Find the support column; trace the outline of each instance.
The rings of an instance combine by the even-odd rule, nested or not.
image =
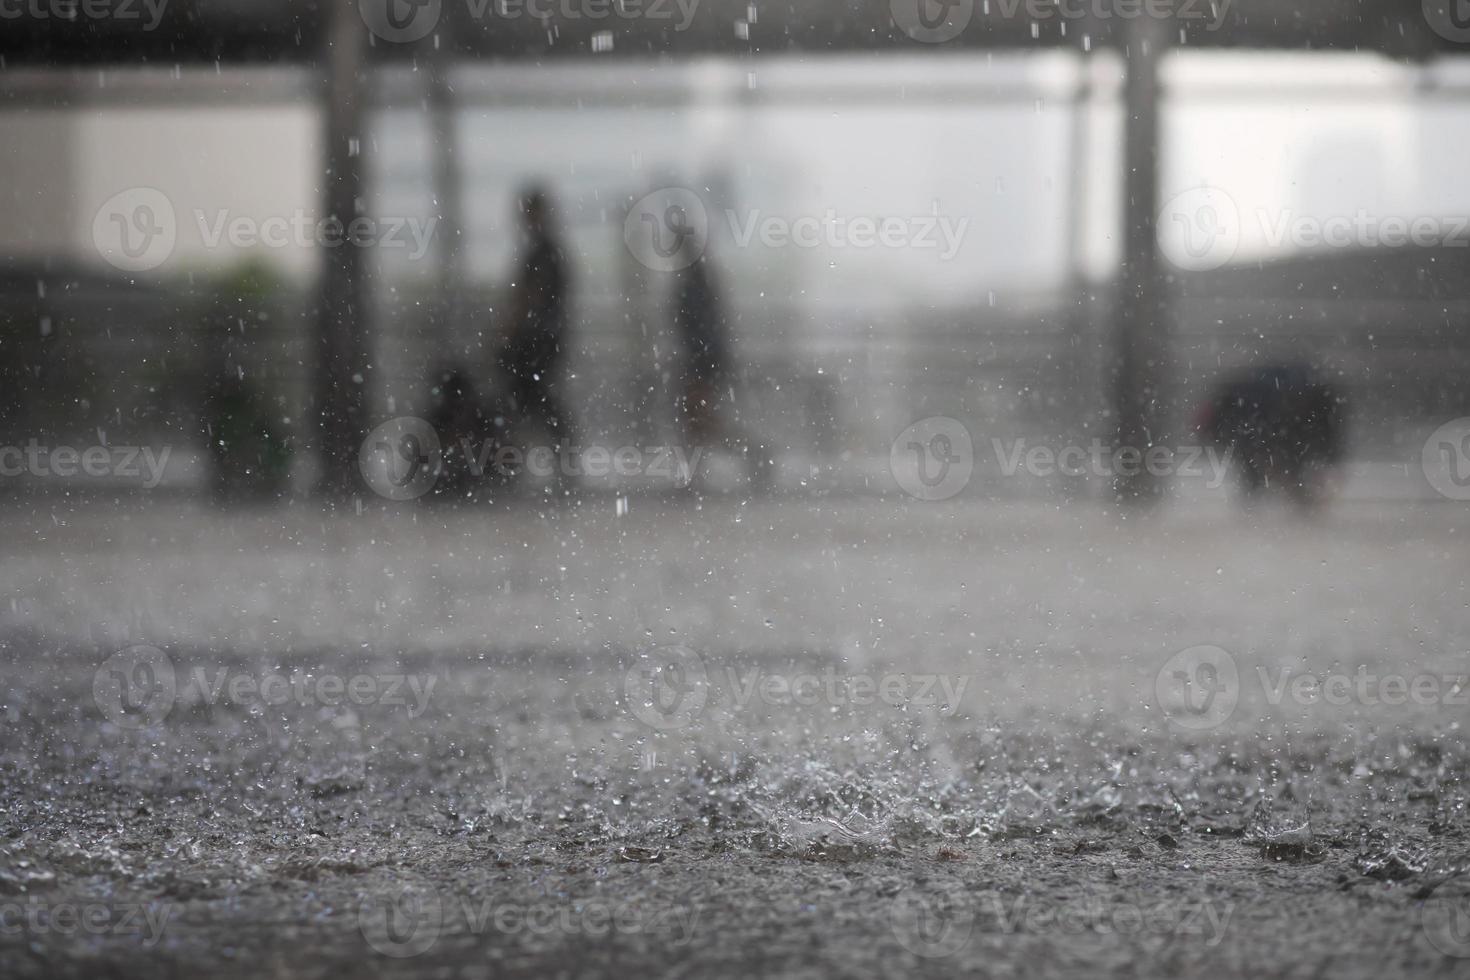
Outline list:
[[[465,285],[463,272],[464,218],[457,103],[452,80],[455,55],[454,48],[453,11],[445,8],[437,32],[428,41],[431,45],[427,69],[434,193],[440,259],[437,272],[439,299],[434,333],[435,351],[452,351],[455,359],[477,372],[484,370],[483,345],[473,345],[473,350],[466,347],[460,332],[465,321]],[[436,366],[431,357],[430,371]]]
[[[366,65],[367,28],[358,15],[356,3],[328,3],[331,21],[327,35],[323,179],[323,219],[342,225],[345,244],[323,250],[318,311],[314,409],[319,428],[322,477],[318,492],[330,498],[344,499],[358,491],[357,452],[366,431],[366,392],[369,381],[369,295],[364,248],[352,244],[345,231],[362,211],[364,130],[367,78]]]
[[[1161,18],[1143,16],[1130,19],[1125,36],[1124,235],[1124,262],[1116,310],[1114,370],[1114,403],[1117,416],[1117,446],[1146,450],[1155,438],[1159,372],[1167,341],[1162,305],[1157,242],[1159,120],[1160,108],[1159,62],[1168,40],[1169,24]],[[1124,502],[1149,502],[1162,490],[1159,481],[1140,467],[1136,475],[1117,477],[1115,491]]]

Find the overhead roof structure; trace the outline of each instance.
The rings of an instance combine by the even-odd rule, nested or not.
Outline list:
[[[355,6],[365,23],[378,22],[369,58],[383,62],[422,58],[446,44],[457,56],[500,59],[540,59],[586,57],[687,57],[708,54],[952,50],[956,49],[1121,46],[1131,11],[1170,20],[1171,43],[1190,48],[1270,48],[1377,51],[1396,57],[1417,59],[1470,50],[1470,22],[1456,19],[1460,0],[776,0],[334,0]],[[332,0],[0,0],[0,66],[49,64],[306,63],[322,60]],[[921,42],[920,11],[930,23],[943,23]]]

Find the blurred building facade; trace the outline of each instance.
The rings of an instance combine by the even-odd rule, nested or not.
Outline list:
[[[624,239],[629,207],[657,187],[688,187],[708,208],[711,254],[725,271],[744,419],[784,453],[795,476],[879,487],[892,436],[927,414],[959,417],[977,437],[1063,441],[1110,434],[1108,326],[1122,217],[1120,63],[1112,56],[1053,51],[1030,54],[955,53],[941,57],[840,57],[553,63],[531,67],[461,66],[453,72],[452,166],[444,169],[445,129],[436,129],[427,72],[391,67],[375,73],[365,145],[370,215],[430,231],[370,252],[375,308],[364,314],[373,371],[363,382],[375,417],[424,413],[434,370],[448,359],[488,368],[515,254],[512,203],[519,186],[538,179],[555,192],[577,282],[569,389],[587,439],[619,443],[666,437],[673,354],[666,275],[643,267]],[[310,350],[318,246],[210,244],[222,221],[320,214],[319,112],[306,68],[14,71],[0,123],[13,217],[0,231],[6,262],[3,302],[15,431],[56,428],[58,437],[110,427],[134,440],[198,440],[197,379],[221,364],[256,377],[283,420],[309,446]],[[1248,363],[1306,356],[1333,373],[1351,397],[1358,456],[1397,461],[1439,420],[1465,411],[1467,272],[1461,248],[1314,248],[1270,241],[1271,222],[1373,209],[1381,215],[1470,215],[1470,192],[1456,176],[1470,113],[1470,73],[1457,64],[1405,65],[1366,55],[1176,55],[1168,63],[1161,180],[1165,197],[1201,186],[1222,187],[1242,210],[1242,239],[1222,268],[1167,270],[1168,358],[1161,371],[1161,440],[1181,440],[1192,403],[1217,374]],[[771,245],[739,239],[764,218],[837,220],[943,218],[962,231],[954,249]],[[173,204],[177,239],[164,263],[143,273],[112,268],[95,245],[94,220],[109,197],[140,187],[157,189]],[[441,182],[452,173],[456,214],[443,215]]]

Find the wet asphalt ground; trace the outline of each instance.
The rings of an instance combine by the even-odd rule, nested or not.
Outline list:
[[[1174,508],[1144,518],[1089,505],[931,505],[870,500],[652,504],[633,498],[625,513],[601,499],[558,510],[297,509],[221,515],[188,506],[11,506],[0,604],[0,976],[323,976],[886,975],[1295,977],[1470,974],[1470,852],[1465,809],[1470,629],[1462,510],[1441,506],[1344,505],[1309,523],[1284,513]]]

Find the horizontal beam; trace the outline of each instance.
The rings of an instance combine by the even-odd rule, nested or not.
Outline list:
[[[694,0],[319,0],[314,5],[298,0],[0,0],[0,70],[24,65],[318,63],[326,50],[323,12],[329,3],[352,3],[370,38],[369,58],[374,62],[424,60],[435,45],[448,45],[456,57],[512,60],[681,57],[715,54],[894,52],[915,54],[952,49],[1122,48],[1130,18],[1142,15],[1166,19],[1173,44],[1184,47],[1376,51],[1409,60],[1470,50],[1470,27],[1451,18],[1460,0],[1114,0]],[[926,27],[917,12],[948,17]]]

